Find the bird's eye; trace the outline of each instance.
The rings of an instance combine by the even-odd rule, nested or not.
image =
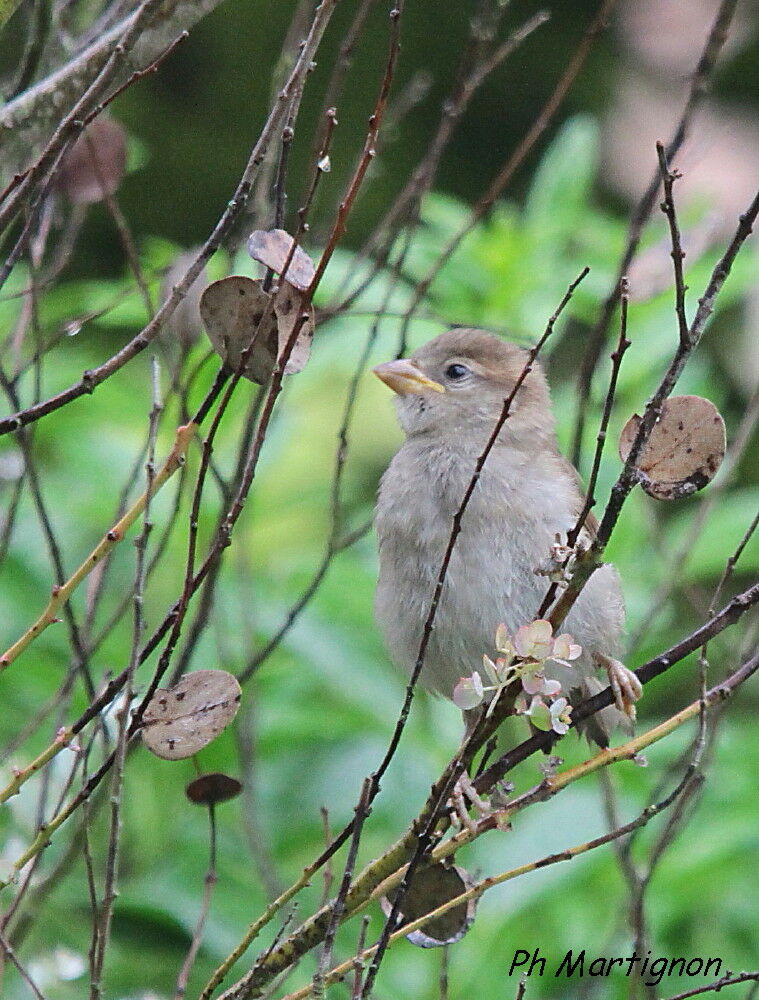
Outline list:
[[[447,366],[444,373],[445,377],[453,381],[461,380],[463,378],[470,372],[469,368],[463,364],[459,363],[452,363]]]

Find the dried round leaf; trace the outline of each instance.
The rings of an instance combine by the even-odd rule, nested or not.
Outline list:
[[[186,785],[185,792],[189,800],[195,804],[202,805],[214,805],[221,802],[230,800],[238,796],[242,790],[242,785],[237,779],[220,772],[211,772],[197,777]]]
[[[282,281],[274,296],[274,306],[278,327],[278,350],[281,355],[301,315],[305,311],[307,318],[303,321],[284,370],[285,375],[295,374],[304,368],[309,358],[315,327],[315,314],[311,305],[305,310],[301,308],[301,295],[288,281]]]
[[[245,276],[233,275],[214,282],[206,287],[200,299],[200,314],[209,337],[216,351],[234,371],[239,367],[242,355],[255,336],[255,344],[249,356],[243,373],[245,377],[259,384],[265,383],[270,376],[276,362],[278,345],[277,328],[277,319],[272,309],[268,318],[264,320],[265,311],[270,301],[270,295],[262,289],[260,282]]]
[[[724,421],[715,406],[708,400],[698,396],[685,395],[669,398],[663,405],[660,419],[655,426],[638,462],[639,480],[644,491],[653,498],[661,500],[676,500],[692,494],[706,486],[715,476],[724,457],[726,442]],[[620,458],[626,461],[637,433],[641,418],[634,414],[622,430],[619,443]]]
[[[202,329],[199,312],[201,296],[207,281],[207,273],[205,267],[200,273],[176,307],[161,332],[161,341],[170,344],[178,344],[186,348],[190,346],[199,339]],[[169,298],[175,285],[183,278],[187,270],[197,257],[199,251],[192,249],[181,253],[177,256],[166,271],[161,284],[161,303]]]
[[[463,868],[441,864],[434,864],[418,870],[414,875],[408,891],[404,897],[398,923],[400,927],[417,919],[460,895],[473,885],[471,878]],[[462,938],[473,922],[476,908],[476,899],[470,899],[428,922],[422,929],[411,932],[407,937],[411,943],[424,948],[437,947],[454,943]],[[387,917],[392,909],[392,904],[385,896],[380,901],[384,913]]]
[[[158,689],[148,705],[143,718],[142,738],[147,747],[158,757],[169,760],[184,759],[196,753],[213,740],[234,718],[238,710],[241,696],[240,684],[232,674],[219,670],[201,670],[184,675],[170,690]]]
[[[101,115],[88,125],[66,153],[63,158],[57,174],[57,185],[74,204],[90,204],[99,202],[117,190],[125,173],[126,163],[126,137],[123,127],[114,119]]]
[[[285,230],[273,229],[268,231],[256,230],[248,238],[248,250],[252,258],[269,268],[278,274],[282,273],[294,242],[293,238]],[[315,269],[311,258],[301,247],[297,245],[286,271],[285,280],[302,291],[308,288],[315,274]]]

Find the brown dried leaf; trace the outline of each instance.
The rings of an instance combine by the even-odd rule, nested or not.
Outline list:
[[[243,375],[252,381],[262,385],[268,380],[276,362],[278,340],[277,331],[277,319],[272,309],[268,318],[262,321],[271,296],[261,288],[261,283],[245,276],[233,275],[212,283],[204,291],[200,301],[200,314],[214,348],[228,365],[235,370],[239,367],[243,351],[248,347],[255,335],[255,345],[250,353]]]
[[[238,710],[241,696],[240,686],[233,674],[220,670],[201,670],[184,675],[172,689],[158,689],[148,705],[143,718],[142,738],[147,747],[158,757],[169,760],[177,760],[192,756],[213,740],[234,718]]]
[[[274,305],[278,326],[278,350],[281,355],[303,310],[300,306],[302,295],[286,280],[281,282],[279,288],[274,295]],[[284,374],[288,375],[297,373],[303,369],[308,361],[315,328],[315,317],[313,308],[310,304],[306,311],[308,318],[303,322],[285,368]]]
[[[470,876],[463,868],[456,866],[449,867],[438,863],[418,870],[414,875],[410,886],[403,900],[398,926],[411,922],[467,891],[473,885]],[[429,922],[422,928],[407,935],[409,942],[424,948],[436,947],[454,943],[462,938],[473,922],[476,908],[476,899],[471,900],[454,907],[439,917]],[[390,902],[385,896],[379,901],[386,916],[390,914],[392,907]]]
[[[242,792],[242,785],[237,779],[220,772],[213,772],[199,776],[187,784],[185,792],[189,800],[195,804],[204,805],[212,805],[235,798]]]
[[[102,115],[92,121],[64,155],[57,174],[57,185],[74,204],[90,204],[99,202],[118,189],[126,169],[126,137],[123,127],[113,119]]]
[[[279,229],[273,229],[268,231],[255,230],[248,239],[248,250],[252,258],[281,275],[294,241],[286,231]],[[308,288],[315,274],[313,262],[306,252],[298,245],[286,270],[285,280],[302,291]]]
[[[660,419],[655,426],[638,462],[639,482],[647,494],[658,500],[676,500],[692,494],[706,486],[715,477],[724,456],[726,443],[724,421],[714,405],[710,401],[698,396],[687,395],[669,398],[663,405]],[[636,414],[628,420],[620,435],[619,448],[620,457],[625,462],[637,433],[641,418]]]

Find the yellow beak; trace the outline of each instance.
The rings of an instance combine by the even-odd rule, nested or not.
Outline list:
[[[411,394],[422,394],[429,390],[440,392],[445,392],[445,388],[439,383],[426,377],[411,360],[401,359],[377,365],[373,370],[375,375],[395,392],[400,395]]]

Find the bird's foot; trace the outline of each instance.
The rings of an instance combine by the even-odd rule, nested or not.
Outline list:
[[[454,821],[458,821],[459,825],[474,834],[477,829],[476,821],[469,814],[470,809],[474,809],[479,819],[492,815],[492,810],[490,806],[477,792],[469,775],[464,771],[457,781],[452,792],[449,804]]]
[[[642,697],[643,688],[636,674],[618,660],[600,653],[594,653],[593,657],[597,665],[606,671],[614,697],[617,708],[634,722],[636,718],[636,710],[635,703]]]

